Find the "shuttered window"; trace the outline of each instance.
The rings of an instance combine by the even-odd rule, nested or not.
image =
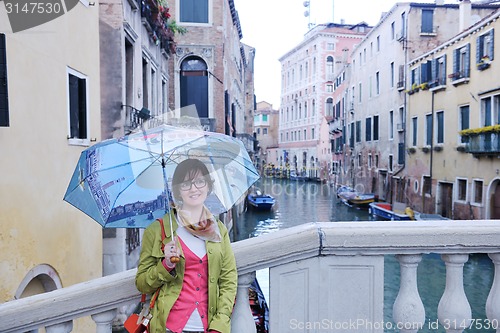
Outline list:
[[[5,34],[0,34],[0,127],[9,127],[9,110],[8,97],[7,74],[6,44]]]
[[[489,32],[478,37],[476,43],[476,63],[480,63],[482,58],[486,58],[485,57],[489,58],[489,60],[493,60],[494,56],[494,29],[493,29],[489,31]]]

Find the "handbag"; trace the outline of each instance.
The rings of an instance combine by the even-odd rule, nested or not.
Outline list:
[[[142,309],[140,313],[132,313],[127,319],[124,323],[124,328],[130,333],[140,333],[147,332],[148,327],[150,319],[152,318],[151,311],[159,294],[160,288],[158,288],[152,298],[150,302],[149,307],[146,307],[146,294],[142,294],[140,304]],[[162,244],[161,248],[163,252],[164,246],[163,241],[166,237],[164,229],[163,219],[159,218],[158,220],[160,223],[162,235]]]

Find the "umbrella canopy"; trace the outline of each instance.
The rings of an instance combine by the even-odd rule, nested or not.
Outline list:
[[[180,162],[188,158],[199,159],[207,165],[211,177],[214,182],[213,189],[206,202],[207,208],[214,214],[225,212],[233,206],[260,177],[243,144],[240,140],[223,134],[183,128],[166,125],[161,125],[154,128],[130,134],[121,138],[102,141],[83,151],[78,162],[63,200],[73,205],[107,228],[125,227],[132,228],[146,227],[155,219],[164,215],[170,208],[173,200],[171,192],[171,178],[176,167]]]

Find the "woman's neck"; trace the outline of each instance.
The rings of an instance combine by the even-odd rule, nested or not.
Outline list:
[[[184,216],[188,219],[191,224],[197,224],[202,218],[203,210],[203,206],[194,206],[196,207],[188,206],[183,206],[181,210],[185,212]]]

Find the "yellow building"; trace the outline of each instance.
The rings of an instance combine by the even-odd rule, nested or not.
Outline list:
[[[440,214],[453,219],[479,219],[500,218],[500,170],[500,140],[499,134],[500,114],[500,88],[498,78],[500,74],[500,69],[494,45],[499,39],[500,23],[499,19],[500,13],[497,12],[471,26],[463,32],[448,41],[410,62],[409,71],[410,88],[408,89],[407,142],[408,161],[406,171],[406,176],[399,179],[396,192],[405,194],[406,198],[398,200],[410,203],[415,210]]]
[[[0,167],[0,273],[0,302],[45,292],[102,276],[102,229],[98,224],[64,201],[63,197],[81,151],[93,142],[100,140],[100,102],[98,5],[81,0],[70,10],[49,22],[18,32],[13,32],[3,1],[0,8],[0,149],[2,156]],[[88,332],[93,322],[89,319],[75,322],[75,332]]]

